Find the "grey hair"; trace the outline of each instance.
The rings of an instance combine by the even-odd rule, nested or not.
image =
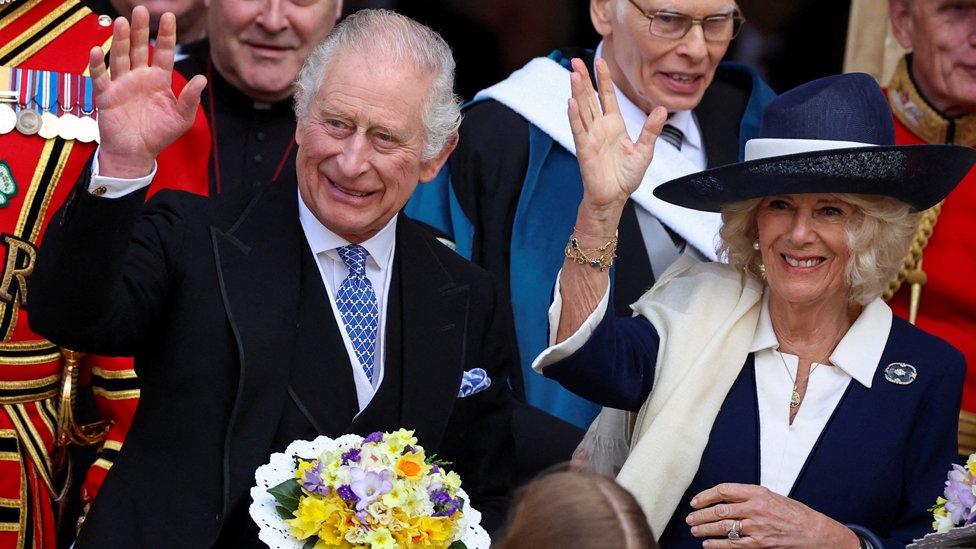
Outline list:
[[[328,66],[339,53],[345,51],[361,53],[368,52],[399,65],[408,63],[420,70],[434,75],[429,95],[425,102],[422,117],[425,128],[425,145],[422,156],[423,160],[435,158],[456,135],[461,121],[460,100],[454,93],[454,80],[455,62],[449,46],[437,32],[407,17],[388,10],[363,9],[350,15],[336,25],[324,41],[313,49],[300,72],[295,85],[295,111],[299,122],[308,122],[311,104],[326,75]]]
[[[890,197],[871,195],[836,193],[835,198],[854,206],[859,214],[859,221],[851,224],[847,229],[846,239],[851,254],[849,263],[845,266],[845,275],[850,288],[850,301],[864,306],[881,295],[887,284],[898,272],[911,243],[921,214],[912,211],[906,203]],[[757,218],[758,208],[762,199],[751,199],[725,205],[721,211],[723,225],[720,231],[721,242],[717,250],[719,257],[725,259],[734,269],[743,271],[752,276],[760,278],[761,252],[753,249],[753,243],[758,237]]]

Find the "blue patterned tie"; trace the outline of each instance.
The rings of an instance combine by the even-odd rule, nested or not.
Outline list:
[[[349,274],[342,282],[337,292],[336,301],[337,308],[341,315],[348,335],[358,358],[368,378],[372,381],[379,315],[376,296],[370,281],[366,276],[365,263],[369,253],[360,245],[349,245],[337,249],[338,254],[349,270]]]

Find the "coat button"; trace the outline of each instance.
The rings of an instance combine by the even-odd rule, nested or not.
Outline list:
[[[107,27],[111,25],[113,21],[113,20],[110,16],[106,15],[100,15],[98,18],[98,24],[103,27]]]
[[[220,523],[222,519],[222,515],[219,511],[215,516],[215,521],[218,523]]]

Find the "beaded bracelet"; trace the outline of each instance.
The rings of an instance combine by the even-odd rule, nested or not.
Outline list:
[[[578,241],[575,236],[576,232],[574,228],[574,232],[569,241],[565,249],[565,256],[569,259],[581,265],[588,265],[603,272],[612,267],[616,256],[615,254],[618,244],[618,233],[603,245],[597,248],[585,249],[580,246]]]

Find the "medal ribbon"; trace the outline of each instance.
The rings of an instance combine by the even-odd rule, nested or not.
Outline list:
[[[59,73],[54,71],[41,71],[40,76],[42,83],[41,90],[42,88],[41,105],[44,111],[57,116],[57,104],[59,92]]]
[[[81,111],[83,115],[90,116],[94,114],[93,88],[92,79],[90,76],[84,76],[83,79],[84,97]]]
[[[17,110],[28,109],[33,101],[32,96],[32,91],[31,87],[32,83],[32,75],[30,71],[26,69],[15,69],[18,83],[18,87],[17,89],[20,99]]]
[[[62,80],[63,84],[58,86],[59,92],[58,103],[61,114],[68,114],[73,110],[72,91],[72,75],[65,73],[61,73],[57,75]]]
[[[12,69],[8,67],[0,67],[0,102],[7,102],[16,103],[18,99],[12,87]]]

